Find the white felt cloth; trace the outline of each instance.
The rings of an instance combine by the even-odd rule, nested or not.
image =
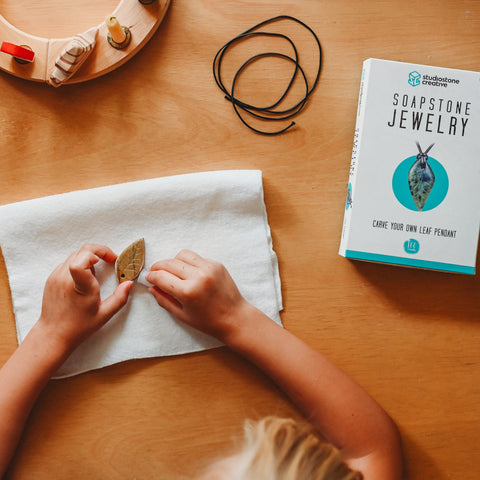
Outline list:
[[[261,172],[254,169],[197,173],[160,178],[73,192],[0,206],[0,242],[8,273],[19,344],[40,316],[44,283],[55,267],[85,243],[96,243],[109,246],[118,254],[132,242],[143,236],[146,246],[146,269],[157,260],[174,257],[182,248],[190,249],[207,258],[215,259],[226,266],[245,298],[280,324],[281,294],[277,259],[273,250],[264,202]],[[130,359],[187,353],[218,346],[219,342],[176,321],[161,309],[143,284],[135,284],[128,305],[106,325],[78,348],[56,374],[58,379]],[[102,299],[111,294],[117,285],[113,266],[100,261],[95,270],[101,286]]]

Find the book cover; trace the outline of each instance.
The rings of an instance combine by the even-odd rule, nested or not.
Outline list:
[[[480,208],[480,72],[466,71],[368,58],[364,63],[360,90],[343,228],[339,253],[347,258],[474,275],[479,232]]]

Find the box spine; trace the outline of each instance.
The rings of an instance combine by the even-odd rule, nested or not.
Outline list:
[[[362,76],[360,86],[359,97],[358,101],[356,122],[349,175],[342,233],[339,252],[340,255],[345,256],[348,248],[348,242],[350,231],[350,227],[352,212],[354,208],[354,202],[356,187],[356,181],[359,164],[359,152],[361,143],[366,106],[368,81],[370,73],[371,61],[367,59],[363,65]]]

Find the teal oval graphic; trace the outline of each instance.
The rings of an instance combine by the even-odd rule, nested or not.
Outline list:
[[[410,156],[399,164],[394,173],[392,179],[392,186],[396,199],[406,208],[415,211],[419,211],[412,197],[409,185],[409,172],[412,166],[417,160],[417,156]],[[447,173],[442,164],[432,157],[428,156],[428,163],[431,169],[434,173],[435,179],[432,189],[421,211],[426,211],[434,209],[443,202],[447,194],[449,186],[449,181]]]

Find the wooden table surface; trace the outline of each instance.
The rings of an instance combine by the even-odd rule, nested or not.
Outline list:
[[[330,357],[360,383],[384,406],[401,428],[408,480],[478,479],[480,451],[480,372],[479,277],[424,271],[350,261],[338,256],[362,62],[371,57],[471,70],[480,70],[480,2],[463,0],[422,1],[232,0],[174,0],[158,32],[138,55],[114,72],[90,82],[55,89],[0,72],[0,204],[75,190],[161,176],[219,169],[262,169],[264,177],[265,200],[282,279],[285,327]],[[268,414],[299,416],[294,407],[263,373],[225,348],[190,355],[132,361],[64,380],[50,382],[34,409],[7,479],[158,479],[192,475],[213,458],[230,450],[245,418],[258,418]],[[320,36],[324,54],[321,79],[303,112],[295,119],[297,127],[282,136],[268,137],[255,134],[242,125],[214,82],[211,63],[217,50],[231,38],[263,20],[281,14],[292,15],[304,21]],[[66,37],[100,22],[119,3],[114,0],[74,2],[1,0],[0,13],[20,29],[39,36]],[[291,65],[272,60],[267,73],[246,74],[241,90],[261,103],[275,97],[290,76]],[[0,299],[3,315],[0,324],[0,363],[5,362],[16,346],[14,319],[6,271],[1,261]],[[308,36],[297,37],[301,60],[311,79],[317,59]],[[255,75],[265,75],[256,84]]]

